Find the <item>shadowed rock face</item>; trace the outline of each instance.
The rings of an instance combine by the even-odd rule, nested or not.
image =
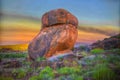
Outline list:
[[[33,60],[37,58],[38,57],[42,57],[42,56],[46,57],[50,57],[54,55],[57,55],[57,53],[63,53],[64,55],[65,51],[71,50],[74,45],[75,41],[76,42],[78,31],[77,33],[77,28],[78,22],[76,18],[72,14],[67,11],[63,9],[56,9],[58,10],[53,10],[44,14],[42,18],[42,28],[38,34],[30,43],[28,47],[28,49],[29,57]],[[67,22],[68,20],[68,24]]]
[[[103,41],[99,41],[92,44],[91,47],[94,48],[101,48],[107,50],[118,48],[120,48],[120,34],[113,36],[109,38],[104,39]]]

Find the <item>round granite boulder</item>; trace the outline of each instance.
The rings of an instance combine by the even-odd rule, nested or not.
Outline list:
[[[42,18],[42,28],[38,34],[30,43],[28,47],[29,58],[33,60],[34,60],[39,57],[50,57],[54,55],[57,55],[57,53],[62,53],[62,54],[66,53],[65,51],[71,50],[73,48],[74,44],[76,41],[78,33],[77,28],[78,23],[77,18],[72,15],[72,14],[67,11],[63,9],[56,9],[58,10],[53,10],[44,14]]]
[[[53,25],[66,24],[71,24],[75,26],[76,28],[78,25],[78,21],[76,17],[69,12],[63,9],[55,9],[57,10],[52,10],[46,13],[42,16],[42,28],[47,27],[49,27]]]

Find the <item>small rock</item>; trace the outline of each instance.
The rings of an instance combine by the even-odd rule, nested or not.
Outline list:
[[[51,57],[47,59],[47,60],[52,62],[59,61],[64,58],[71,57],[75,57],[75,56],[72,51],[68,52],[65,52],[67,53],[61,54],[59,52],[59,54]]]

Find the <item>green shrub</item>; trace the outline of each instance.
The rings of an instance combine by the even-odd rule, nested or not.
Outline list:
[[[75,74],[71,74],[71,76],[70,74],[71,80],[83,80],[83,77],[79,75]]]
[[[38,62],[45,60],[47,59],[44,57],[39,57],[35,60]]]
[[[17,78],[22,78],[26,76],[26,73],[23,71],[22,71],[18,73]]]
[[[28,79],[31,80],[53,80],[54,76],[53,69],[48,66],[46,67],[40,72],[38,76],[33,76],[30,78]]]
[[[105,51],[109,53],[110,52],[111,53],[120,55],[120,49],[119,48],[115,48],[117,49],[113,49],[107,50]]]
[[[0,54],[0,59],[5,58],[26,58],[27,56],[27,54],[14,53],[11,53],[7,54]]]
[[[87,56],[87,53],[84,51],[82,51],[81,54],[83,56]]]
[[[58,80],[66,80],[66,76],[60,76]]]
[[[15,69],[11,72],[14,74],[17,74],[16,77],[17,78],[19,79],[25,77],[26,75],[26,70],[22,68],[18,68],[20,69]]]
[[[30,72],[33,71],[33,68],[31,68],[31,64],[33,63],[29,61],[22,61],[22,65],[24,65],[24,67],[26,70],[30,71]],[[32,69],[32,70],[31,70]]]
[[[22,63],[25,65],[31,65],[33,63],[29,61],[23,61]]]
[[[120,66],[120,62],[116,62],[113,68],[114,70],[118,70],[119,72]]]
[[[28,79],[30,80],[39,80],[38,77],[39,76],[33,76]]]
[[[46,67],[42,70],[38,76],[38,79],[43,80],[53,80],[54,76],[53,69],[47,66],[48,67]]]
[[[15,80],[11,77],[6,77],[0,76],[0,80]]]
[[[109,63],[111,63],[115,64],[116,62],[120,62],[120,56],[119,55],[111,54],[106,57],[108,58],[106,58]]]
[[[66,74],[79,73],[80,71],[80,67],[65,67],[58,69],[58,73],[61,74]]]
[[[106,64],[99,64],[101,65],[97,65],[94,70],[93,75],[93,79],[98,80],[116,80],[115,77],[115,73],[109,68],[108,68]]]
[[[104,53],[105,51],[103,49],[97,48],[96,49],[92,49],[91,52],[91,53],[96,54]]]

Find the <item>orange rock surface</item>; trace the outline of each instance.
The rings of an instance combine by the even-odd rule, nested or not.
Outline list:
[[[53,25],[62,24],[71,24],[75,26],[76,28],[78,25],[78,21],[76,17],[69,12],[63,9],[55,9],[57,10],[53,10],[46,13],[42,16],[42,27],[44,28],[45,27],[49,27]]]
[[[38,57],[42,57],[42,56],[46,57],[50,57],[54,55],[55,55],[60,52],[64,52],[70,50],[74,45],[74,44],[76,41],[78,33],[77,28],[78,23],[77,18],[72,15],[72,14],[67,11],[63,9],[56,9],[58,10],[53,10],[44,14],[42,18],[42,28],[38,34],[30,43],[28,47],[28,49],[29,57],[33,60],[37,58]],[[62,15],[64,14],[65,16]],[[67,22],[68,20],[68,24]],[[66,16],[67,15],[69,16]]]

